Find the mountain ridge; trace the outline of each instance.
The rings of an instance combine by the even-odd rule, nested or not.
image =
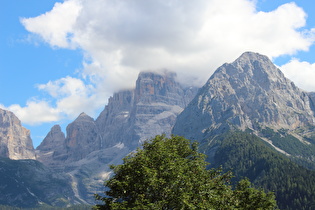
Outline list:
[[[182,135],[192,139],[201,140],[222,131],[229,129],[234,126],[242,130],[249,128],[255,130],[259,127],[266,126],[276,129],[282,128],[292,130],[314,124],[315,120],[312,100],[307,93],[295,86],[293,82],[284,77],[283,73],[265,56],[255,53],[248,52],[243,54],[231,64],[225,64],[218,68],[203,87],[200,90],[198,94],[181,114],[178,116],[177,121],[173,129],[174,134]],[[196,113],[194,116],[189,113]]]

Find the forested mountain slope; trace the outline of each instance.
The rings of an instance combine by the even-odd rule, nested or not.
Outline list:
[[[263,141],[255,135],[239,131],[228,133],[216,138],[217,145],[218,147],[212,160],[213,163],[210,167],[217,167],[222,166],[225,171],[231,170],[235,176],[234,180],[236,181],[241,179],[247,176],[256,187],[261,187],[269,191],[275,192],[277,202],[280,209],[315,209],[315,171],[311,171],[303,167],[298,165],[292,161],[286,156],[278,152],[267,143]]]

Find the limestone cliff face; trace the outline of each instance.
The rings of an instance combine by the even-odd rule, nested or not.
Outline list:
[[[54,169],[60,168],[60,162],[64,162],[67,156],[65,144],[65,134],[61,131],[61,127],[58,125],[54,125],[51,129],[50,131],[41,143],[36,149],[36,157],[39,161],[44,163]]]
[[[208,138],[216,134],[233,127],[243,130],[249,128],[254,130],[258,127],[262,126],[266,126],[277,129],[282,128],[292,130],[311,125],[315,122],[313,100],[307,93],[295,86],[293,82],[284,77],[283,73],[265,56],[256,53],[246,52],[233,63],[221,65],[202,88],[190,104],[178,117],[174,130],[175,134],[183,135],[188,138],[200,140]]]
[[[135,95],[135,104],[141,104],[164,103],[170,105],[175,105],[184,108],[190,102],[191,98],[187,97],[187,89],[180,85],[176,80],[176,74],[172,72],[167,72],[167,71],[162,74],[151,72],[144,72],[140,73],[136,82]]]
[[[108,99],[108,104],[96,120],[96,124],[99,132],[98,141],[97,141],[100,148],[105,148],[113,146],[124,141],[129,136],[127,131],[129,130],[130,114],[132,107],[134,99],[134,90],[125,90],[114,94],[113,96]]]
[[[32,141],[30,137],[30,131],[22,126],[20,121],[12,112],[0,109],[0,156],[5,157],[16,160],[21,159],[35,159],[35,153]]]
[[[176,76],[174,73],[166,72],[162,73],[146,72],[141,72],[136,82],[136,86],[134,90],[122,91],[110,98],[107,106],[97,119],[96,122],[101,135],[98,137],[101,139],[103,148],[113,146],[118,143],[122,143],[132,148],[136,148],[142,142],[164,132],[166,135],[170,135],[177,116],[186,106],[197,92],[197,88],[193,87],[187,88],[176,82]]]
[[[131,111],[130,118],[131,125],[130,126],[133,142],[134,143],[138,144],[159,134],[163,133],[169,136],[176,120],[176,118],[183,110],[192,99],[192,97],[197,93],[197,88],[186,88],[180,85],[176,80],[176,74],[170,72],[166,72],[163,74],[158,74],[150,72],[144,72],[139,75],[136,83],[134,104]]]
[[[80,160],[86,157],[91,152],[99,149],[99,145],[96,143],[97,133],[97,128],[94,119],[82,112],[74,121],[67,126],[67,136],[62,132],[60,126],[58,125],[53,126],[51,130],[47,135],[40,145],[36,149],[36,154],[38,160],[55,169],[59,169],[60,170],[65,167],[67,163]]]
[[[314,113],[315,113],[315,92],[312,92],[308,93],[309,96],[310,97],[311,107]]]
[[[97,128],[95,122],[93,118],[84,113],[81,113],[74,122],[73,122],[67,126],[67,136],[65,140],[65,146],[67,157],[67,161],[71,161],[70,162],[79,160],[85,158],[89,153],[98,149],[99,149],[99,145],[95,145],[95,141],[97,136]]]
[[[65,135],[61,130],[61,129],[60,125],[54,125],[51,129],[50,131],[41,143],[36,149],[38,150],[45,151],[49,151],[52,149],[58,150],[62,149],[65,139]]]

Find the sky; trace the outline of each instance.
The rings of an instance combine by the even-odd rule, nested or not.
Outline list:
[[[35,147],[39,145],[54,124],[59,124],[66,132],[66,126],[83,111],[96,119],[107,103],[109,97],[119,90],[134,87],[137,76],[140,71],[152,70],[157,71],[165,69],[176,72],[179,81],[187,85],[203,85],[216,69],[224,63],[233,61],[245,51],[257,52],[268,56],[282,71],[290,79],[299,87],[306,91],[315,91],[315,6],[311,0],[284,1],[280,0],[103,0],[2,0],[0,10],[0,89],[0,108],[12,111],[21,121],[23,126],[29,129]]]

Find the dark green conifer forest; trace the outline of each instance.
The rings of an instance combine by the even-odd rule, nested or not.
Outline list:
[[[221,166],[227,171],[232,170],[235,176],[232,180],[235,182],[247,176],[251,182],[257,187],[260,187],[268,191],[275,192],[277,202],[279,209],[301,209],[315,209],[315,172],[298,165],[288,157],[279,153],[269,145],[254,135],[243,132],[234,132],[226,135],[220,140],[221,144],[214,157],[215,162],[214,167]]]

